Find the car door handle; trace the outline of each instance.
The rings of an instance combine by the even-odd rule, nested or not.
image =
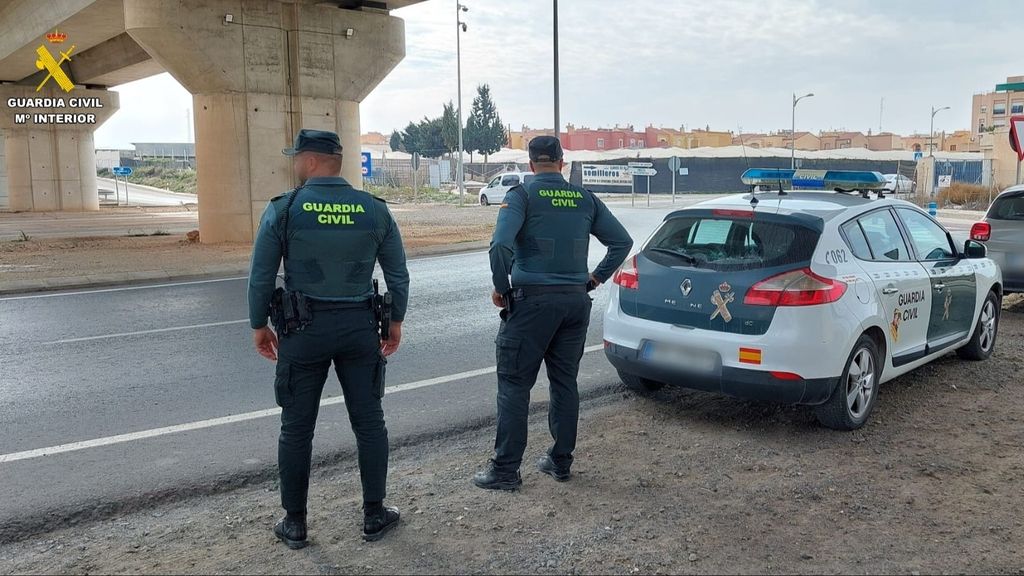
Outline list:
[[[890,295],[895,294],[899,292],[899,289],[894,286],[889,286],[884,288],[883,287],[882,293],[886,295]]]
[[[945,289],[946,285],[941,283],[935,285],[934,288],[937,292],[940,292]]]

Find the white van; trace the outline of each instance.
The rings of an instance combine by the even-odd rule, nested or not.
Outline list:
[[[479,201],[482,206],[488,206],[494,204],[501,204],[504,200],[505,196],[510,189],[518,185],[528,183],[534,174],[530,172],[506,172],[498,175],[490,181],[488,185],[479,191]]]

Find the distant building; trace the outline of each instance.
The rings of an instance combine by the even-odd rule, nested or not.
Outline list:
[[[975,135],[997,130],[1008,125],[1010,115],[1024,115],[1024,76],[1007,77],[1005,83],[997,85],[995,91],[977,94],[973,95],[972,116],[972,131]]]
[[[365,134],[362,134],[360,139],[362,145],[377,146],[385,146],[389,145],[389,137],[379,132],[370,132]]]
[[[571,150],[594,150],[637,149],[646,147],[646,133],[635,131],[632,125],[621,127],[592,129],[584,127],[578,129],[572,124],[567,124],[565,132],[561,134],[560,138],[563,148]]]
[[[869,133],[866,138],[868,145],[868,149],[875,151],[885,151],[904,150],[903,137],[889,132],[883,132],[878,134],[873,135]]]
[[[713,131],[709,128],[686,131],[684,127],[678,129],[648,126],[644,132],[645,148],[660,148],[674,147],[687,149],[703,147],[720,147],[732,145],[733,136],[732,132]]]
[[[860,132],[838,131],[831,131],[827,132],[821,132],[819,137],[821,145],[820,149],[825,150],[859,148],[869,148],[868,143],[867,136]]]
[[[949,152],[981,152],[980,140],[980,136],[969,130],[958,130],[948,135],[943,134],[941,142],[941,150]]]
[[[532,129],[525,125],[521,125],[521,130],[517,131],[513,131],[510,124],[508,131],[509,140],[508,147],[512,149],[526,150],[528,145],[529,141],[536,137],[541,135],[554,136],[554,129]]]
[[[118,149],[96,149],[96,169],[110,169],[117,166],[122,166],[126,165],[133,166],[134,150]]]

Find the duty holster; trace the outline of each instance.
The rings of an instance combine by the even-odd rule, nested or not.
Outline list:
[[[390,292],[386,292],[382,296],[379,292],[379,286],[378,282],[375,278],[373,281],[373,293],[372,304],[378,328],[378,332],[382,340],[388,340],[390,335],[390,326],[392,314],[392,304],[393,298]]]
[[[270,309],[270,319],[278,335],[283,336],[302,330],[312,322],[312,312],[309,300],[304,294],[279,287],[272,294]]]

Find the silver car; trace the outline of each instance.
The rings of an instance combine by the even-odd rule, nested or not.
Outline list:
[[[988,250],[988,257],[995,261],[1001,268],[1004,282],[1004,293],[1019,292],[1024,293],[1024,185],[1019,185],[1007,189],[997,196],[989,208],[984,219],[971,227],[971,239],[985,243]]]

